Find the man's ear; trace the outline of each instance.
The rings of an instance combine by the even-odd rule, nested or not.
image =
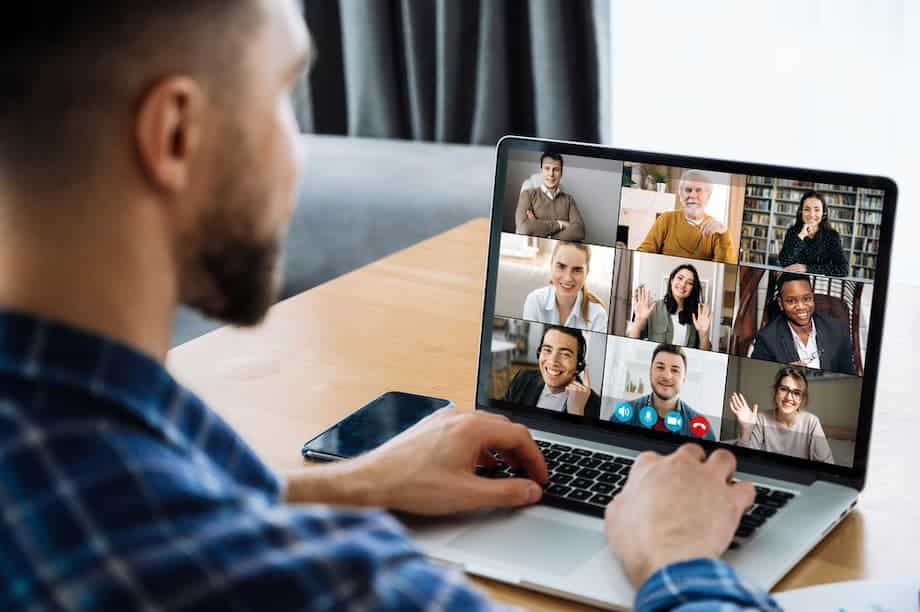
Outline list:
[[[206,94],[196,81],[185,77],[170,77],[157,82],[142,99],[138,112],[135,127],[135,138],[140,164],[145,175],[155,189],[159,191],[176,193],[185,190],[190,183],[192,163],[201,143],[203,110]]]

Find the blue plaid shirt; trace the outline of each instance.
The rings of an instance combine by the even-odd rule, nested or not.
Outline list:
[[[492,609],[488,600],[467,585],[461,573],[430,564],[387,513],[283,504],[280,482],[231,429],[194,395],[179,385],[159,363],[126,346],[67,326],[18,313],[0,311],[0,608],[4,610],[295,610],[302,609],[467,610]],[[737,606],[761,606],[764,599],[743,588],[731,570],[719,562],[707,562],[712,578],[702,583],[687,574],[687,588],[704,602],[692,610],[713,609],[722,602]],[[675,609],[678,604],[661,606],[681,581],[682,566],[675,566],[669,579],[653,576],[638,595],[637,610]]]

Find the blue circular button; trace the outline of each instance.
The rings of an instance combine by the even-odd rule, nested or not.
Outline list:
[[[651,406],[644,406],[639,413],[639,419],[641,424],[646,427],[649,428],[653,427],[658,421],[658,415],[655,409]]]
[[[627,402],[621,402],[614,408],[614,416],[617,421],[624,423],[630,422],[633,418],[634,410],[631,404]]]
[[[681,431],[683,424],[683,418],[680,412],[672,411],[665,416],[665,427],[670,431],[676,433]]]

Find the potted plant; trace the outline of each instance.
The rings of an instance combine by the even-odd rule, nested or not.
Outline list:
[[[657,192],[665,192],[667,187],[668,179],[667,175],[664,173],[657,173],[656,176],[656,186]]]

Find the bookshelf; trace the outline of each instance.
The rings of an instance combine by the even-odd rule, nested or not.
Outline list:
[[[827,202],[830,224],[840,235],[843,249],[850,263],[851,276],[872,279],[879,242],[883,191],[786,179],[749,176],[746,185],[740,246],[742,263],[771,264],[770,257],[778,256],[787,230],[794,222],[800,198],[807,191],[813,190],[822,194]]]

